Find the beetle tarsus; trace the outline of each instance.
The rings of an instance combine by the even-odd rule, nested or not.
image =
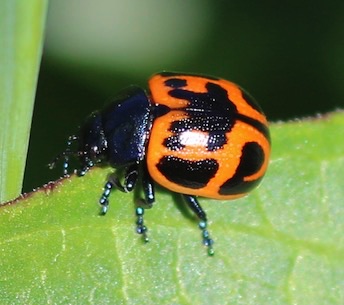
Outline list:
[[[147,228],[144,224],[144,217],[143,219],[144,213],[144,208],[140,207],[137,207],[136,210],[137,221],[136,222],[137,225],[136,230],[137,233],[142,235],[144,241],[146,244],[149,240],[147,234],[148,229]]]
[[[110,194],[113,187],[113,183],[111,181],[107,181],[105,185],[104,186],[104,190],[99,200],[99,202],[101,206],[101,215],[105,215],[106,214],[108,210],[109,202],[108,198]]]
[[[213,243],[214,243],[213,239],[211,238],[208,230],[207,229],[207,221],[201,220],[199,223],[199,228],[201,229],[202,233],[202,242],[208,249],[208,255],[212,256],[213,255],[214,255]]]
[[[209,232],[207,228],[207,218],[206,214],[195,196],[194,196],[183,194],[182,196],[185,201],[190,208],[196,215],[200,220],[199,225],[200,230],[201,228],[202,234],[202,242],[208,249],[208,255],[211,255],[210,256],[214,254],[214,250],[212,246],[214,242],[213,243],[213,239],[210,236]]]

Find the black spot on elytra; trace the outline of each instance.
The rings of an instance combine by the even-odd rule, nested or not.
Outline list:
[[[171,110],[168,106],[161,104],[156,105],[152,106],[152,111],[154,118],[157,118],[166,114]]]
[[[239,165],[234,176],[229,179],[221,186],[219,190],[219,194],[224,195],[232,195],[246,193],[255,187],[261,181],[262,177],[256,180],[252,181],[244,181],[244,178],[252,175],[259,171],[263,164],[264,163],[265,155],[263,150],[259,144],[255,142],[246,143],[242,150],[242,153]]]
[[[191,161],[171,156],[164,156],[159,162],[157,166],[158,170],[170,181],[179,185],[193,189],[198,189],[206,186],[209,181],[216,173],[219,167],[217,161],[213,159],[207,159],[196,161]]]
[[[213,132],[209,131],[209,136],[207,144],[207,150],[210,151],[215,151],[219,149],[228,142],[227,141],[225,134],[221,133]]]
[[[260,106],[252,96],[244,90],[242,88],[241,90],[243,98],[252,108],[256,110],[262,114],[263,114],[263,112]]]
[[[252,118],[239,114],[238,115],[238,120],[239,120],[249,125],[250,125],[263,134],[265,138],[269,141],[269,143],[271,142],[269,129],[267,125],[265,125],[258,121]]]
[[[168,76],[177,76],[165,81],[172,88],[168,93],[171,97],[188,101],[188,106],[177,109],[187,113],[187,117],[177,121],[172,122],[169,129],[174,134],[165,141],[165,145],[171,150],[181,150],[187,143],[181,144],[180,135],[185,131],[198,131],[205,132],[209,134],[208,142],[205,148],[209,151],[215,151],[221,149],[227,142],[226,134],[230,133],[237,120],[244,122],[252,126],[259,131],[269,140],[270,139],[268,127],[255,119],[248,117],[239,113],[235,104],[228,97],[228,92],[220,85],[211,82],[211,78],[207,78],[209,81],[205,84],[206,92],[197,92],[190,90],[182,89],[187,85],[186,80],[180,75],[172,73],[167,73]],[[253,108],[261,112],[260,108],[253,98],[243,91],[243,96]]]
[[[163,145],[169,149],[169,150],[176,151],[183,149],[185,146],[180,141],[178,136],[171,136],[164,139]]]
[[[168,86],[172,88],[176,88],[185,87],[187,84],[186,80],[178,78],[172,78],[170,79],[169,79],[164,82],[166,86]]]
[[[182,109],[187,113],[188,117],[181,120],[174,121],[171,125],[170,130],[175,133],[177,140],[180,134],[185,131],[194,131],[209,132],[209,139],[207,147],[207,150],[212,151],[219,149],[227,142],[225,134],[231,130],[235,122],[237,110],[234,104],[228,100],[227,91],[220,86],[209,81],[206,85],[207,92],[203,93],[186,90],[178,88],[171,90],[169,93],[172,97],[189,101],[188,106]]]

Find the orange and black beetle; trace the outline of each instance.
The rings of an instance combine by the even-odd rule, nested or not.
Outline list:
[[[90,167],[100,162],[107,163],[113,167],[126,169],[123,185],[115,175],[107,182],[100,200],[103,215],[107,212],[110,192],[113,187],[125,192],[131,192],[139,179],[145,194],[145,204],[150,205],[154,202],[154,181],[173,192],[180,193],[188,205],[193,210],[200,220],[203,242],[208,248],[211,255],[213,241],[210,237],[207,228],[207,217],[195,196],[200,196],[218,199],[233,199],[243,196],[259,184],[265,173],[268,165],[270,152],[270,139],[267,121],[260,107],[253,98],[237,85],[224,79],[193,74],[163,72],[155,75],[149,80],[149,94],[139,87],[131,86],[118,95],[116,99],[103,109],[92,113],[80,128],[78,136],[69,136],[66,150],[51,163],[51,168],[59,158],[64,157],[64,174],[67,175],[69,155],[77,155],[82,165],[77,174],[84,175]],[[142,234],[147,241],[146,230],[143,220],[144,208],[139,206],[136,210],[137,218],[137,232]],[[72,151],[71,146],[75,140],[78,144],[78,148]]]

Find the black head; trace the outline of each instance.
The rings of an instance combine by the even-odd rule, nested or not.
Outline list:
[[[151,113],[152,107],[148,98],[144,90],[138,87],[132,86],[121,92],[110,104],[100,111],[96,111],[89,115],[79,129],[78,135],[69,137],[66,150],[55,158],[49,167],[54,167],[56,161],[62,157],[64,158],[64,175],[68,173],[69,156],[77,156],[81,164],[81,168],[78,170],[79,175],[84,175],[88,169],[97,163],[109,163],[112,167],[125,166],[143,160],[145,152],[145,147],[148,139],[149,131],[153,117]],[[72,149],[72,142],[78,142],[77,149]]]
[[[78,145],[78,149],[76,153],[79,157],[83,169],[93,166],[95,163],[99,163],[107,160],[107,141],[105,136],[104,131],[101,113],[96,111],[89,115],[86,119],[83,125],[79,128]]]

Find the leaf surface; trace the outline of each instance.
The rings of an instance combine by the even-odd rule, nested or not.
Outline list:
[[[83,178],[73,176],[49,184],[38,190],[0,208],[0,287],[2,304],[283,304],[344,304],[344,298],[344,233],[343,181],[344,165],[344,112],[337,112],[320,118],[284,123],[271,124],[273,147],[271,164],[261,186],[245,198],[233,201],[218,201],[201,198],[200,202],[208,214],[210,231],[215,241],[215,256],[208,257],[205,249],[201,244],[201,233],[197,226],[197,221],[176,196],[158,188],[155,207],[145,212],[145,222],[149,229],[150,242],[145,244],[135,232],[135,208],[132,195],[114,191],[110,199],[110,208],[107,216],[100,216],[97,203],[107,176],[112,170],[108,168],[95,168]]]

